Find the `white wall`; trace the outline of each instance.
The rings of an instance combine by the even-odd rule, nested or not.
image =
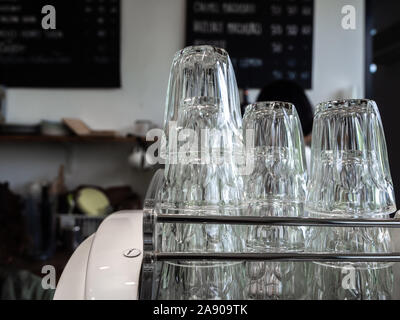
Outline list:
[[[364,57],[365,47],[364,43],[365,25],[365,0],[315,0],[315,7],[314,53],[313,78],[313,89],[308,93],[314,104],[328,100],[340,98],[363,98],[365,93],[364,90]],[[346,5],[351,5],[355,6],[357,15],[357,23],[356,30],[347,30],[343,29],[341,23],[342,19],[341,8]]]
[[[62,117],[79,117],[95,129],[122,129],[128,127],[137,119],[149,119],[161,124],[163,116],[164,103],[169,70],[174,53],[184,46],[185,0],[123,0],[122,35],[122,90],[51,90],[21,89],[8,91],[8,122],[36,123],[42,119],[58,120]],[[9,180],[16,189],[24,188],[26,182],[38,179],[47,179],[56,175],[58,164],[68,163],[67,182],[71,187],[84,183],[107,185],[125,183],[131,183],[138,192],[144,193],[143,186],[150,177],[130,170],[125,161],[130,149],[115,146],[99,147],[95,145],[73,147],[68,151],[63,146],[41,145],[15,145],[0,146],[0,181]],[[314,103],[347,95],[343,90],[351,91],[351,87],[357,86],[363,96],[363,77],[364,0],[316,0],[314,59],[314,88],[309,94]],[[348,31],[341,29],[341,7],[347,4],[354,4],[357,9],[357,31]]]

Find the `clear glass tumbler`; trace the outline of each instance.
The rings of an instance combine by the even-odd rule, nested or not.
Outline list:
[[[219,102],[219,108],[220,112],[219,117],[220,124],[229,126],[235,138],[240,139],[241,133],[242,120],[240,108],[240,100],[234,71],[228,53],[223,49],[210,46],[192,46],[179,51],[175,55],[171,68],[166,101],[166,105],[164,121],[164,127],[168,140],[170,123],[178,121],[180,111],[185,100],[200,97],[205,97]]]
[[[314,122],[312,142],[312,157],[311,168],[306,205],[306,209],[319,215],[361,217],[394,213],[396,209],[393,186],[388,161],[386,145],[382,123],[376,102],[368,100],[344,100],[321,103],[317,107]]]
[[[303,216],[303,203],[305,199],[307,176],[303,135],[298,115],[294,105],[286,102],[261,102],[247,106],[244,117],[243,126],[243,133],[246,143],[246,152],[251,158],[253,169],[251,173],[244,177],[246,197],[248,204],[248,215],[257,216],[296,217]],[[305,244],[304,234],[305,228],[301,227],[261,226],[248,227],[247,245],[249,250],[262,251],[268,250],[275,251],[301,250]]]
[[[259,203],[280,203],[284,204],[303,203],[305,199],[307,176],[304,146],[304,140],[300,122],[297,112],[293,104],[284,102],[261,102],[247,106],[243,123],[243,131],[245,142],[254,141],[252,146],[247,145],[246,151],[251,153],[254,158],[254,169],[250,175],[246,177],[246,197],[252,204]]]

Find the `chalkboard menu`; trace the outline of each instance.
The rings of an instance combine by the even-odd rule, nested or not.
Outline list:
[[[0,0],[0,85],[11,87],[120,87],[120,0]],[[55,12],[55,29],[45,29],[42,24],[49,11],[42,12],[43,6],[54,6]]]
[[[271,81],[283,79],[296,81],[306,89],[310,89],[312,85],[313,18],[314,8],[314,0],[233,0],[229,1],[205,0],[187,0],[186,45],[194,45],[209,44],[226,49],[230,55],[235,69],[239,88],[261,88]]]

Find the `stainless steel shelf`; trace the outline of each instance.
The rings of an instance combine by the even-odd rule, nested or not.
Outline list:
[[[332,227],[369,227],[392,228],[400,228],[400,219],[349,219],[327,218],[318,219],[314,218],[282,217],[271,217],[225,216],[202,216],[173,214],[158,214],[154,217],[157,223],[176,223],[199,224],[221,224],[244,225],[265,225],[288,226],[309,226]]]
[[[177,253],[145,252],[145,259],[147,262],[180,261],[253,261],[264,261],[295,262],[297,261],[328,262],[400,262],[400,253],[384,253],[380,254],[376,253],[354,253],[350,254],[332,253]]]

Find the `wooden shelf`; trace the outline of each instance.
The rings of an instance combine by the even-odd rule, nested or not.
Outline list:
[[[108,137],[86,136],[57,136],[35,135],[0,135],[0,143],[26,142],[33,143],[37,142],[42,143],[47,143],[45,142],[54,143],[116,143],[128,143],[133,144],[141,142],[142,143],[146,143],[145,138],[135,137]]]

